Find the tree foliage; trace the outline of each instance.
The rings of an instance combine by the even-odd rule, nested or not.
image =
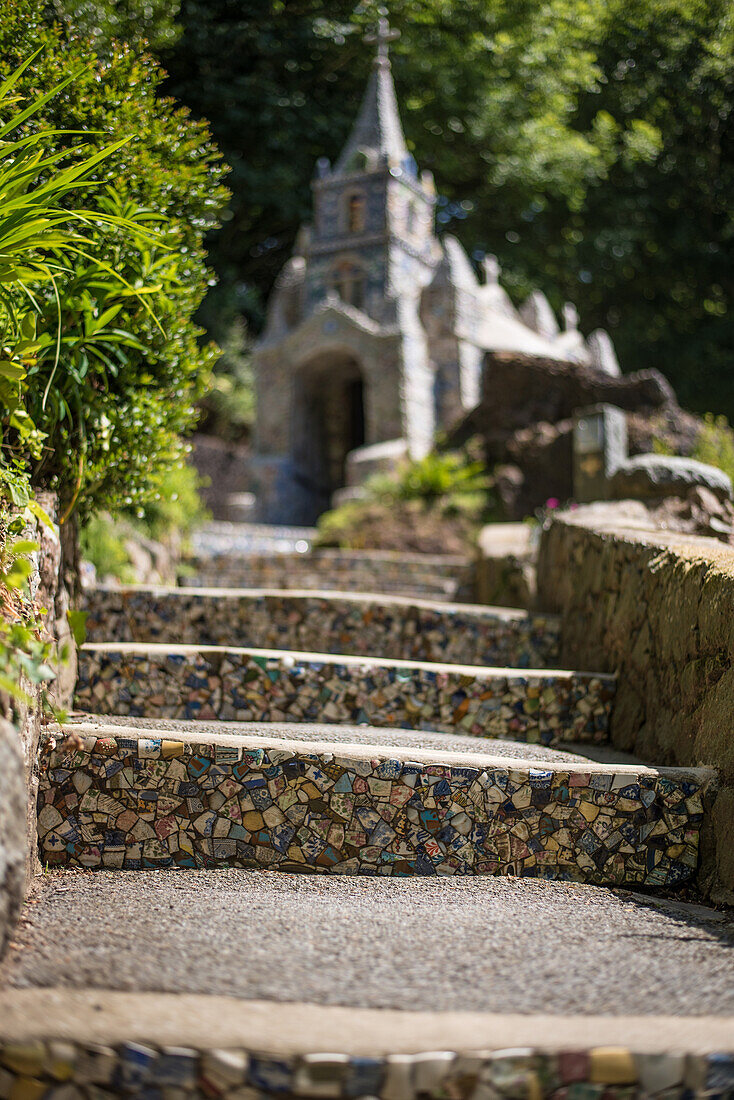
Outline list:
[[[143,46],[156,50],[161,50],[174,44],[178,37],[180,29],[176,21],[179,5],[178,0],[50,0],[48,14],[71,31],[89,40],[98,51],[103,52],[109,49],[113,42],[125,42],[137,48]]]
[[[498,0],[392,0],[389,14],[403,35],[393,49],[394,69],[408,141],[421,166],[432,169],[442,192],[438,226],[456,233],[471,253],[496,252],[509,290],[518,298],[539,285],[558,309],[566,298],[577,302],[585,329],[602,325],[612,331],[625,369],[661,367],[692,408],[717,408],[734,416],[734,376],[728,366],[732,345],[733,187],[734,13],[728,0]],[[212,241],[212,257],[222,284],[207,300],[204,316],[213,328],[242,309],[257,324],[265,295],[291,249],[299,224],[310,215],[309,181],[318,156],[336,157],[354,119],[372,58],[359,33],[375,19],[375,5],[340,0],[181,0],[181,41],[166,56],[172,91],[209,121],[232,170],[232,199],[225,231]]]
[[[73,262],[83,256],[96,273],[121,281],[102,261],[87,255],[88,239],[82,232],[94,226],[140,238],[135,226],[112,214],[67,205],[83,189],[87,198],[94,189],[92,177],[104,159],[119,149],[119,143],[90,153],[85,145],[76,145],[72,152],[52,150],[55,139],[68,136],[52,130],[23,134],[23,126],[38,115],[49,101],[64,90],[74,75],[24,103],[18,103],[17,87],[35,59],[33,54],[0,83],[0,445],[0,714],[22,720],[23,708],[34,702],[24,687],[35,685],[42,705],[52,709],[44,685],[55,677],[48,662],[54,647],[27,584],[33,568],[29,557],[40,547],[28,536],[36,522],[51,523],[31,492],[28,464],[43,455],[50,437],[43,414],[35,419],[31,412],[35,392],[31,377],[40,358],[45,335],[41,318],[43,294],[53,288],[56,338],[53,349],[53,372],[43,397],[47,397],[61,358],[60,338],[64,327],[58,288],[67,282]],[[76,638],[79,625],[69,614]]]

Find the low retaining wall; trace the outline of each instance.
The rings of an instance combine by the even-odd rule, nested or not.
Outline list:
[[[80,752],[51,751],[43,768],[39,801],[39,830],[42,858],[47,864],[93,868],[261,866],[282,870],[391,875],[444,875],[507,874],[607,884],[671,885],[690,877],[696,869],[703,775],[582,763],[539,768],[517,761],[451,754],[444,761],[427,752],[346,746],[334,753],[332,745],[215,736],[206,741],[151,738],[133,730],[113,728],[114,736],[85,735]]]
[[[718,768],[721,784],[706,831],[700,883],[713,899],[734,904],[734,653],[734,551],[713,539],[652,530],[619,522],[614,506],[593,506],[557,517],[542,538],[538,573],[540,606],[562,615],[562,660],[620,673],[610,737],[616,746],[655,763],[688,766],[700,764]]]
[[[31,863],[28,840],[36,840],[35,813],[31,839],[26,834],[26,819],[29,788],[18,731],[7,721],[0,719],[0,959],[4,954],[24,898],[28,869]],[[36,859],[34,843],[33,859]]]
[[[465,605],[435,605],[387,596],[377,599],[333,593],[270,592],[216,589],[209,590],[100,587],[85,592],[87,639],[92,642],[143,642],[246,646],[322,653],[381,656],[388,658],[459,664],[538,668],[557,664],[559,627],[557,618]]]
[[[40,868],[37,855],[36,808],[38,789],[37,758],[41,724],[40,693],[38,687],[26,680],[21,684],[29,702],[9,701],[5,718],[0,710],[0,958],[6,948],[32,876]],[[58,540],[47,529],[31,527],[25,534],[39,545],[39,550],[31,556],[32,571],[28,579],[29,591],[37,605],[47,610],[46,626],[58,638],[69,632],[64,619],[55,618],[68,604],[59,580],[60,548]],[[55,500],[51,494],[44,494],[40,501],[50,515],[54,516]]]
[[[536,594],[536,562],[540,532],[538,528],[527,523],[496,523],[487,525],[480,531],[477,542],[476,581],[476,598],[479,603],[519,608],[531,608],[535,606]]]
[[[121,644],[84,646],[80,653],[76,706],[90,713],[124,716],[276,722],[369,724],[374,726],[420,729],[547,744],[563,741],[602,742],[607,739],[608,718],[615,687],[614,677],[568,672],[530,672],[323,655],[232,648]]]
[[[202,555],[191,560],[192,575],[182,580],[184,586],[274,589],[302,589],[406,595],[421,598],[472,601],[474,589],[474,564],[461,557],[420,555],[383,551],[353,551],[330,549],[317,549],[305,553],[257,554],[228,554]]]

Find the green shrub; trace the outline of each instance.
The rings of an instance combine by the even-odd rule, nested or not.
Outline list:
[[[365,510],[365,505],[363,501],[353,501],[341,505],[322,514],[317,521],[317,537],[316,541],[318,545],[346,547],[353,545],[350,535],[356,532],[362,521]]]
[[[99,578],[112,577],[124,584],[134,583],[136,579],[135,573],[125,543],[133,533],[131,525],[124,520],[114,519],[105,512],[91,517],[80,530],[79,542],[82,558],[93,565]]]
[[[346,503],[322,515],[318,522],[317,544],[358,549],[375,548],[432,553],[466,553],[473,545],[479,525],[498,516],[492,491],[492,481],[483,463],[471,457],[471,443],[467,452],[432,452],[423,458],[405,462],[392,474],[377,474],[365,482],[363,498]]]
[[[256,405],[255,384],[250,342],[244,324],[239,320],[231,324],[221,342],[221,356],[216,364],[209,389],[201,401],[202,417],[200,429],[220,438],[237,442],[249,437],[254,426]]]
[[[725,416],[715,416],[711,413],[706,413],[703,419],[703,424],[691,456],[700,461],[717,467],[727,474],[734,482],[734,432]]]
[[[149,497],[136,514],[135,518],[143,531],[151,538],[164,541],[173,534],[187,536],[209,517],[199,494],[202,480],[192,465],[182,462],[166,470]]]
[[[725,416],[707,413],[703,416],[701,427],[689,457],[721,469],[734,481],[734,431]],[[668,456],[675,456],[675,449],[663,432],[654,434],[652,441],[652,453]]]
[[[151,540],[164,544],[172,554],[174,568],[178,571],[178,554],[182,541],[209,516],[198,494],[201,481],[195,469],[187,463],[180,463],[164,472],[146,501],[134,511],[129,509],[112,517],[108,512],[92,515],[80,528],[80,546],[82,557],[93,565],[99,577],[112,577],[125,584],[133,583],[138,580],[127,545],[128,541]]]
[[[377,474],[365,483],[366,497],[373,500],[400,501],[419,501],[430,507],[436,506],[448,514],[479,514],[488,506],[491,481],[482,463],[458,452],[431,452],[421,459],[408,461],[393,474]]]
[[[112,280],[118,289],[125,284],[93,254],[88,237],[92,227],[118,233],[130,246],[131,230],[121,219],[67,206],[82,187],[89,198],[94,192],[93,172],[119,148],[119,142],[90,154],[88,146],[78,145],[70,151],[53,149],[59,134],[49,130],[27,131],[51,100],[65,91],[73,77],[66,77],[19,102],[18,89],[29,74],[36,55],[30,54],[0,85],[0,704],[5,716],[21,721],[24,709],[38,701],[25,691],[24,682],[37,687],[43,708],[54,713],[45,685],[55,677],[49,658],[65,659],[63,653],[53,654],[54,644],[26,582],[33,571],[31,556],[39,545],[26,535],[35,522],[51,523],[33,496],[28,467],[42,459],[52,445],[45,408],[55,377],[63,378],[59,346],[64,334],[64,318],[60,301],[74,263],[84,254],[91,279]],[[42,302],[45,296],[53,303],[50,379],[41,392],[34,377],[45,340]],[[84,628],[77,614],[68,613],[75,639],[81,638]],[[142,291],[129,289],[131,299],[139,302]]]
[[[41,288],[37,296],[43,313],[35,355],[29,365],[31,417],[45,437],[42,451],[31,458],[33,485],[58,492],[62,520],[75,511],[84,519],[97,510],[137,509],[154,489],[157,476],[180,461],[185,451],[180,437],[196,423],[196,404],[204,389],[217,350],[200,342],[201,331],[192,320],[212,277],[206,268],[203,241],[227,195],[221,184],[223,170],[205,127],[159,93],[165,74],[154,59],[126,46],[108,44],[103,57],[95,57],[91,43],[68,26],[55,23],[50,8],[31,0],[7,0],[0,23],[0,78],[40,45],[43,51],[15,88],[20,96],[31,97],[37,88],[49,89],[73,72],[74,80],[25,123],[29,136],[44,130],[51,155],[74,143],[67,131],[84,131],[93,150],[125,138],[126,144],[86,175],[92,183],[103,184],[114,178],[116,188],[97,200],[85,227],[87,256],[76,255],[70,278],[59,287],[63,320],[58,344],[56,291]],[[147,247],[102,223],[107,213],[122,214],[143,230],[156,230]],[[99,277],[98,260],[136,291],[123,294],[119,280]],[[159,297],[153,309],[146,305],[145,294],[154,288]]]

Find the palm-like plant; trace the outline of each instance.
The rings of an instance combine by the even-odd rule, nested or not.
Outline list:
[[[366,487],[370,496],[376,499],[399,501],[418,501],[428,506],[437,506],[447,513],[478,513],[486,506],[491,482],[483,463],[474,461],[463,454],[455,452],[431,452],[421,459],[407,462],[393,475],[377,475],[369,480]]]
[[[95,187],[94,175],[102,161],[125,143],[125,138],[91,154],[83,143],[67,151],[48,152],[50,139],[75,136],[71,131],[49,130],[24,134],[24,124],[75,78],[73,74],[26,106],[19,106],[14,90],[22,74],[34,60],[36,52],[0,85],[0,506],[9,498],[21,513],[11,516],[0,507],[0,700],[0,711],[11,717],[18,705],[31,702],[21,685],[21,676],[38,685],[54,677],[46,661],[52,649],[26,591],[25,581],[31,569],[27,556],[36,546],[24,538],[10,540],[23,532],[26,508],[46,524],[50,521],[31,496],[27,462],[41,457],[45,436],[27,411],[28,373],[48,348],[48,332],[36,334],[36,319],[44,317],[49,297],[56,303],[51,369],[46,377],[41,408],[43,414],[53,393],[64,341],[62,295],[65,283],[78,280],[73,267],[83,260],[98,282],[102,275],[120,291],[134,293],[150,313],[145,296],[156,288],[132,290],[121,275],[95,253],[85,235],[85,226],[107,225],[110,230],[134,234],[137,241],[156,236],[144,218],[135,223],[108,210],[70,207],[72,193]],[[114,302],[99,316],[86,288],[77,286],[86,347],[107,343],[116,350],[131,336],[114,329],[113,322],[119,307]]]
[[[61,281],[70,274],[74,261],[81,258],[131,291],[124,279],[90,251],[84,227],[101,224],[148,239],[156,233],[148,227],[102,210],[68,206],[72,193],[97,186],[93,176],[101,163],[129,140],[124,138],[90,154],[83,143],[67,151],[47,152],[50,139],[76,135],[73,131],[48,130],[24,135],[23,125],[76,77],[74,73],[26,106],[19,106],[13,89],[39,51],[17,68],[0,86],[0,484],[13,496],[21,491],[22,479],[17,472],[27,457],[39,458],[45,435],[27,413],[25,398],[28,369],[40,347],[36,334],[36,319],[42,310],[38,295],[48,286],[57,303],[54,365],[44,391],[44,404],[54,380],[62,343]],[[134,291],[144,302],[144,294],[155,293],[155,286]],[[104,325],[100,327],[100,340],[106,335]]]

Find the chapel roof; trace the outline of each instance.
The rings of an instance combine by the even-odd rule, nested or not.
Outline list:
[[[409,157],[400,118],[388,51],[388,44],[398,33],[390,30],[387,20],[383,17],[379,21],[377,33],[370,40],[377,43],[377,51],[365,94],[354,126],[335,167],[336,173],[349,171],[354,167],[355,158],[362,155],[369,162],[377,162],[383,158],[390,166],[401,166]]]

